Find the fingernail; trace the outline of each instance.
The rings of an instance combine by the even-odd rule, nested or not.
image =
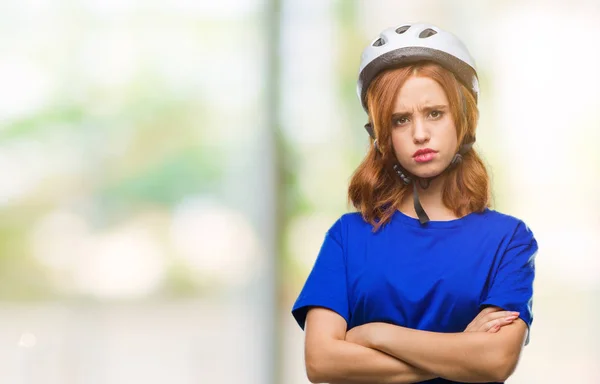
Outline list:
[[[519,312],[513,312],[515,311],[511,312],[513,315],[517,316],[521,313]]]

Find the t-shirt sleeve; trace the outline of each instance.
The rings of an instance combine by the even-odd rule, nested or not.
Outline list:
[[[324,307],[337,313],[349,323],[349,308],[347,291],[346,266],[342,238],[342,223],[340,218],[328,231],[312,269],[292,309],[292,313],[299,326],[304,329],[307,312],[312,307]]]
[[[519,317],[525,322],[530,330],[533,319],[532,305],[533,301],[533,286],[535,275],[535,259],[538,250],[538,246],[532,232],[522,221],[517,227],[501,259],[494,277],[490,284],[487,296],[482,303],[480,307],[491,306],[497,306],[510,311],[516,311],[520,313]],[[529,343],[529,333],[525,344]]]

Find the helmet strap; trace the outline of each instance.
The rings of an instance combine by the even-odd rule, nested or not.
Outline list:
[[[413,200],[415,212],[416,212],[420,222],[423,225],[429,222],[430,220],[428,216],[422,206],[419,199],[418,194],[417,187],[416,183],[413,183]]]
[[[372,139],[373,140],[373,144],[376,150],[380,152],[377,139],[374,132],[373,126],[370,122],[366,124],[365,123],[364,127],[367,132]]]

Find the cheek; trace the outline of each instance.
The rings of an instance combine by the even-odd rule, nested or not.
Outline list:
[[[449,143],[449,147],[451,151],[457,150],[456,149],[458,144],[458,140],[456,136],[456,130],[454,129],[450,129],[447,138],[447,142]]]
[[[392,133],[392,146],[397,158],[401,158],[410,157],[409,150],[408,151],[409,146],[410,138],[407,139],[401,132],[396,131]]]
[[[455,126],[451,120],[447,122],[444,128],[441,132],[443,132],[442,137],[443,142],[445,143],[446,149],[452,152],[456,149],[458,143],[457,136],[457,132]]]

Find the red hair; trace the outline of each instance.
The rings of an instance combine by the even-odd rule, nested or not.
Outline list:
[[[391,135],[393,110],[397,95],[406,80],[413,76],[429,77],[437,82],[444,90],[448,99],[452,118],[456,127],[458,146],[474,140],[479,114],[474,96],[451,72],[436,64],[425,62],[385,71],[378,75],[369,86],[366,98],[369,114],[369,121],[373,126],[379,149],[375,148],[372,139],[367,154],[352,176],[348,191],[348,199],[362,215],[365,220],[373,225],[375,231],[388,222],[408,193],[412,192],[412,185],[405,185],[390,167],[397,161],[392,145]],[[457,166],[446,171],[447,176],[444,182],[442,197],[444,205],[451,209],[458,218],[472,212],[481,212],[490,205],[490,182],[486,167],[474,148],[463,155],[463,161]]]

